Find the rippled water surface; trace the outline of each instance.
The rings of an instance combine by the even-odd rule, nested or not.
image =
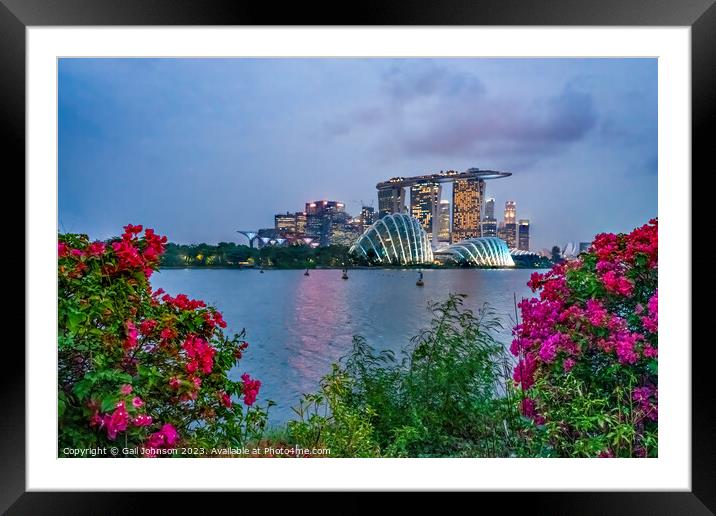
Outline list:
[[[502,317],[508,327],[514,318],[514,294],[518,299],[533,295],[526,285],[532,270],[424,270],[424,287],[416,287],[417,270],[349,270],[349,280],[341,280],[341,270],[313,270],[306,277],[301,270],[268,270],[262,274],[257,270],[207,269],[166,269],[152,276],[152,285],[174,295],[181,293],[203,300],[222,311],[230,333],[245,328],[250,346],[238,367],[231,374],[237,378],[246,371],[263,381],[259,400],[272,399],[278,404],[270,412],[271,423],[278,424],[292,417],[291,407],[295,405],[301,393],[315,391],[321,377],[330,370],[330,365],[350,350],[352,335],[361,334],[376,348],[398,350],[429,323],[428,301],[445,299],[448,293],[466,293],[465,305],[477,311],[487,301]],[[509,331],[503,339],[509,341]]]

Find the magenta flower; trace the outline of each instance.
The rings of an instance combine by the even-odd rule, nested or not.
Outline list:
[[[136,327],[131,320],[127,320],[125,324],[126,328],[126,335],[125,339],[124,344],[125,349],[130,349],[134,348],[137,344],[138,332]]]
[[[563,362],[563,369],[565,373],[567,373],[573,368],[576,363],[572,358],[566,358]]]
[[[124,402],[119,402],[115,410],[111,415],[106,414],[103,419],[104,426],[107,431],[107,435],[110,440],[115,440],[118,433],[126,430],[129,419],[129,417],[124,405]]]
[[[244,373],[241,377],[243,382],[243,386],[244,402],[247,406],[251,406],[256,400],[261,384],[260,380],[252,379],[248,374]]]
[[[152,424],[152,417],[148,415],[139,415],[134,418],[133,423],[135,426],[139,427],[144,426],[148,426]]]
[[[167,424],[163,425],[160,431],[164,435],[165,442],[168,447],[172,447],[176,443],[178,439],[178,433],[172,425],[167,423]]]

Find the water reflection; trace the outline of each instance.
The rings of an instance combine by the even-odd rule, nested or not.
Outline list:
[[[341,280],[341,270],[314,270],[306,277],[303,270],[266,270],[263,275],[254,270],[195,269],[191,270],[164,270],[152,277],[153,286],[163,288],[172,295],[179,293],[202,299],[221,310],[228,325],[227,332],[237,332],[246,327],[250,347],[239,365],[231,374],[236,380],[245,371],[263,381],[259,400],[271,399],[278,403],[269,416],[274,424],[292,417],[291,407],[297,403],[301,393],[315,391],[321,377],[330,371],[330,366],[350,349],[353,334],[361,334],[376,348],[398,350],[429,323],[428,302],[445,299],[449,293],[466,293],[465,306],[477,311],[486,300],[497,310],[507,327],[514,316],[514,292],[518,298],[532,296],[527,284],[531,270],[424,270],[424,287],[415,286],[418,275],[416,270],[349,270],[349,280]],[[509,341],[509,328],[504,333],[504,342]]]

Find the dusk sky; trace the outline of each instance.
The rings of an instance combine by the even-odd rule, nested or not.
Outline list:
[[[126,223],[143,224],[179,243],[246,242],[235,230],[272,227],[274,213],[302,210],[306,201],[323,199],[343,201],[351,214],[358,214],[361,201],[377,208],[376,183],[390,178],[474,167],[512,172],[512,177],[487,182],[487,197],[494,197],[499,220],[506,200],[517,201],[517,217],[531,219],[531,250],[589,240],[596,232],[627,231],[657,215],[657,59],[286,59],[62,59],[59,63],[59,231],[87,233],[95,240],[117,235]]]

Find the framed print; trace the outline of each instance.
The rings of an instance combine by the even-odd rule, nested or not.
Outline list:
[[[713,422],[708,409],[708,347],[692,344],[692,169],[705,162],[707,129],[713,125],[715,9],[709,0],[680,7],[676,2],[600,4],[579,1],[518,5],[488,2],[425,8],[381,5],[348,21],[325,13],[320,25],[305,12],[270,13],[241,4],[95,2],[91,5],[2,1],[2,101],[7,150],[26,174],[26,327],[24,377],[7,375],[2,395],[12,424],[3,426],[3,509],[21,513],[63,508],[74,513],[85,498],[129,509],[142,491],[520,491],[519,503],[542,512],[707,513],[713,510]]]

